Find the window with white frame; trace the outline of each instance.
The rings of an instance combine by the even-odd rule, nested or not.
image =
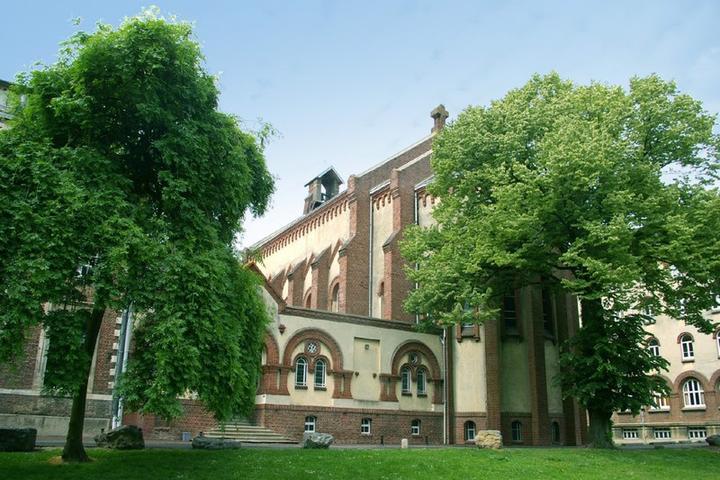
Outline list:
[[[681,338],[681,348],[682,360],[686,361],[687,360],[694,360],[694,344],[693,337],[688,334],[683,334]]]
[[[326,385],[326,362],[322,359],[318,359],[316,362],[314,372],[314,386],[318,388],[324,388]]]
[[[305,387],[307,384],[307,373],[308,365],[307,360],[303,357],[299,357],[296,362],[295,375],[295,385],[298,387]]]
[[[656,392],[653,396],[653,403],[650,407],[650,410],[657,411],[665,411],[670,409],[669,402],[667,396],[662,395]]]
[[[515,295],[513,294],[508,294],[503,297],[503,302],[501,314],[502,314],[503,326],[506,333],[516,333],[518,330],[517,311]]]
[[[701,440],[707,438],[707,432],[705,427],[688,427],[688,438],[692,440]]]
[[[682,389],[683,391],[684,407],[705,407],[704,392],[699,381],[694,378],[689,378],[684,383]]]
[[[307,416],[305,417],[304,430],[306,432],[315,432],[316,430],[316,426],[317,418],[314,416]]]
[[[671,430],[668,428],[654,428],[653,431],[655,440],[656,439],[670,439],[671,437]]]
[[[623,439],[630,440],[634,439],[638,439],[639,437],[638,429],[630,428],[624,428],[622,431]]]
[[[654,338],[653,338],[649,340],[648,344],[648,348],[651,354],[655,356],[660,356],[660,348],[658,340]]]
[[[516,420],[512,422],[511,427],[511,438],[513,442],[522,442],[523,438],[523,432],[522,423]]]
[[[411,423],[411,434],[414,435],[420,435],[421,433],[421,420],[417,419],[413,419]]]
[[[372,422],[371,418],[363,418],[361,421],[361,434],[368,435],[372,434],[371,433],[371,426]]]
[[[427,375],[425,369],[419,369],[417,373],[417,395],[427,395]]]
[[[401,392],[404,394],[411,394],[411,376],[409,368],[406,367],[401,370]]]
[[[464,437],[465,441],[472,441],[475,439],[476,433],[476,426],[475,422],[471,421],[466,421],[464,425]]]

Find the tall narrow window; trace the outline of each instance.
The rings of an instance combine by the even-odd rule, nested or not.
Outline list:
[[[464,437],[465,441],[472,441],[475,439],[476,433],[476,426],[475,422],[471,421],[466,421],[464,425]]]
[[[330,308],[332,312],[339,312],[339,283],[337,283],[333,288],[331,296],[331,303]]]
[[[511,427],[511,438],[513,442],[523,442],[523,434],[522,423],[516,420],[512,422]]]
[[[317,418],[314,416],[306,416],[305,418],[304,427],[304,431],[307,432],[315,432],[316,430],[316,424]]]
[[[688,378],[683,385],[683,398],[685,407],[705,407],[704,396],[704,392],[698,380],[694,378]]]
[[[551,437],[552,443],[557,444],[561,443],[560,442],[560,426],[558,422],[554,420],[551,424]]]
[[[401,390],[403,394],[411,394],[411,380],[410,371],[408,367],[401,369]]]
[[[312,294],[309,294],[306,299],[305,306],[305,308],[310,309],[312,304]]]
[[[649,341],[648,346],[648,348],[651,354],[655,356],[660,356],[660,348],[658,340],[654,338],[653,338]]]
[[[549,289],[543,287],[542,292],[542,304],[543,326],[545,334],[552,336],[554,335],[554,327],[551,296]]]
[[[422,368],[417,371],[417,392],[418,396],[427,394],[426,385],[426,371]]]
[[[314,377],[314,387],[324,388],[326,385],[326,364],[324,360],[320,359],[315,362]]]
[[[518,329],[517,312],[514,293],[510,295],[505,295],[503,298],[502,313],[503,325],[506,333],[516,333]]]
[[[421,420],[417,419],[413,419],[411,423],[411,434],[414,435],[420,435],[421,433]]]
[[[693,337],[688,334],[684,334],[681,338],[681,346],[682,360],[686,361],[689,360],[694,360],[694,344]]]
[[[295,378],[295,385],[302,387],[306,386],[307,382],[307,360],[303,357],[299,357],[296,363]]]
[[[381,282],[379,286],[377,295],[378,297],[378,311],[376,317],[379,318],[384,318],[384,295],[385,293],[384,282]]]

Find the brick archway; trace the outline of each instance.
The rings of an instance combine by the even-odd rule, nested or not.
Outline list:
[[[401,363],[402,358],[407,354],[411,352],[418,352],[427,360],[430,371],[432,377],[428,380],[441,380],[441,373],[439,363],[431,349],[419,341],[407,341],[398,347],[392,357],[392,375],[397,376],[402,366]]]
[[[333,371],[343,371],[343,360],[342,353],[338,344],[329,334],[321,330],[313,328],[308,328],[296,332],[288,341],[284,349],[283,362],[283,366],[291,367],[293,361],[292,354],[296,347],[303,342],[310,340],[316,340],[326,345],[330,352]]]
[[[681,373],[675,380],[673,386],[675,391],[682,395],[682,386],[683,382],[689,378],[693,378],[697,379],[700,383],[702,387],[704,392],[712,391],[707,378],[699,372],[692,370]]]
[[[279,365],[280,362],[279,347],[277,342],[273,335],[267,330],[264,339],[264,345],[266,353],[266,365]]]

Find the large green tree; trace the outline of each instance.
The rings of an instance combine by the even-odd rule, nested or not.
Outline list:
[[[20,353],[28,331],[38,325],[46,330],[50,344],[45,385],[51,392],[73,396],[72,410],[63,459],[87,461],[82,441],[88,374],[102,319],[109,310],[121,310],[132,304],[136,320],[134,356],[120,384],[127,408],[173,417],[181,412],[178,397],[193,391],[218,418],[248,412],[252,407],[267,316],[256,275],[241,265],[232,245],[246,213],[262,214],[274,187],[257,137],[242,131],[233,116],[219,112],[216,80],[204,69],[201,52],[190,25],[146,14],[125,20],[118,28],[100,24],[93,33],[79,33],[63,44],[58,61],[20,77],[16,91],[19,102],[10,128],[0,132],[0,359],[4,361]]]
[[[715,117],[704,111],[700,103],[657,76],[631,79],[629,89],[596,83],[581,87],[554,75],[538,76],[487,107],[470,107],[435,138],[432,162],[435,178],[427,189],[441,201],[432,213],[440,226],[407,231],[403,251],[412,267],[407,274],[420,286],[409,295],[406,305],[411,310],[443,324],[497,318],[502,297],[514,288],[536,284],[576,295],[581,305],[582,329],[564,349],[560,378],[565,394],[575,396],[589,411],[592,444],[610,447],[610,417],[616,409],[635,411],[653,402],[653,394],[668,391],[656,373],[668,364],[646,351],[644,326],[653,321],[648,312],[667,314],[709,333],[712,326],[702,313],[712,307],[720,290],[720,197],[717,190],[718,138],[712,133]]]

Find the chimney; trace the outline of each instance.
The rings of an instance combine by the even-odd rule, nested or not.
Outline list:
[[[445,126],[445,122],[449,115],[443,104],[441,104],[431,111],[431,117],[435,121],[431,132],[434,133],[438,132]]]

